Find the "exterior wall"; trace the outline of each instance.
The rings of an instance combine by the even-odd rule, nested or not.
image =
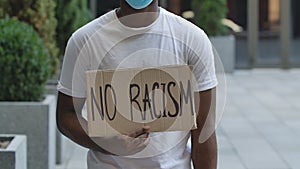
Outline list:
[[[240,48],[237,50],[243,50],[242,53],[237,52],[237,57],[242,56],[246,62],[246,66],[238,66],[239,68],[266,67],[277,67],[288,68],[292,63],[291,58],[295,56],[297,58],[299,54],[295,48],[290,49],[290,46],[295,46],[299,42],[300,32],[300,11],[296,9],[300,4],[299,0],[227,0],[228,8],[228,13],[227,18],[233,21],[244,29],[244,32],[236,34],[237,39],[242,39],[243,42],[237,40],[236,44],[236,48]],[[272,61],[266,65],[257,62],[260,60],[262,53],[258,48],[262,46],[261,42],[261,38],[270,38],[275,40],[270,43],[266,44],[266,46],[271,46],[272,42],[278,44],[277,47],[272,47],[281,51],[276,53],[276,56],[268,53],[266,57],[276,57],[278,62],[274,65]],[[160,4],[173,13],[180,15],[185,11],[190,10],[190,6],[191,0],[159,0]],[[97,1],[98,7],[101,3],[102,8],[108,8],[118,4],[118,1],[90,0],[91,1]],[[249,14],[254,14],[254,16],[249,17]],[[297,65],[300,66],[300,62],[295,65]],[[261,47],[266,51],[265,47]],[[294,39],[298,40],[294,42]],[[255,1],[255,3],[251,2]]]
[[[293,36],[296,37],[300,38],[300,13],[299,9],[298,9],[300,5],[300,1],[298,0],[292,0],[292,13],[293,29]]]

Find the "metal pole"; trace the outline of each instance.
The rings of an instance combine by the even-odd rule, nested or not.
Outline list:
[[[97,14],[97,0],[89,0],[89,4],[90,10],[92,14],[93,18],[95,18]]]
[[[250,64],[250,68],[254,68],[253,67],[256,62],[258,54],[258,19],[259,15],[258,13],[259,5],[258,1],[260,0],[248,0],[247,3],[248,3],[247,8],[248,8],[247,11],[248,19],[247,17],[248,33],[248,57]]]
[[[282,69],[286,69],[290,67],[289,62],[290,49],[291,27],[291,12],[290,14],[291,8],[291,0],[281,0],[280,3],[281,8],[280,13],[280,47]]]

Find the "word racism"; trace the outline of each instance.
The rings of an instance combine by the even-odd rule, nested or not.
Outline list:
[[[163,131],[188,130],[196,126],[196,120],[194,102],[194,95],[192,75],[190,66],[185,65],[179,66],[142,69],[132,69],[93,71],[86,72],[87,78],[87,101],[88,123],[89,136],[107,136],[112,134],[116,131],[128,132],[137,128],[144,124],[150,125],[152,131]]]
[[[187,83],[188,84],[186,90],[184,87],[182,81],[179,82],[180,86],[180,96],[178,101],[171,92],[171,88],[175,88],[177,84],[173,81],[170,81],[168,84],[164,83],[154,82],[152,86],[151,85],[152,91],[152,97],[149,96],[149,92],[150,93],[148,84],[144,84],[145,91],[143,91],[144,95],[141,103],[137,98],[138,98],[142,92],[141,91],[141,87],[137,84],[130,84],[129,91],[129,101],[130,107],[131,121],[133,121],[133,117],[136,113],[141,115],[141,120],[146,121],[146,115],[148,109],[152,120],[164,117],[173,117],[182,116],[182,110],[183,104],[189,104],[190,108],[190,113],[194,116],[194,108],[192,102],[193,102],[191,81],[189,79]],[[105,113],[110,121],[114,120],[117,114],[117,106],[118,102],[117,98],[117,94],[111,84],[106,84],[104,87],[99,85],[99,90],[100,102],[97,101],[95,95],[95,91],[93,87],[90,88],[91,110],[93,122],[95,119],[95,107],[102,120],[104,120]],[[156,92],[154,91],[159,89],[163,92],[160,92],[163,106],[163,110],[159,110],[159,112],[157,112],[155,104],[155,98]],[[113,98],[113,112],[108,112],[108,105],[107,101],[109,91]],[[170,98],[173,104],[175,111],[173,112],[167,109],[166,104],[166,97]],[[134,103],[138,109],[138,113],[134,111]],[[133,91],[135,88],[137,91],[134,95]]]

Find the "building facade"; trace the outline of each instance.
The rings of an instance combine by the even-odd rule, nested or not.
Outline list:
[[[236,38],[236,68],[274,67],[289,68],[296,67],[300,67],[300,11],[296,9],[300,4],[300,0],[227,0],[228,13],[227,18],[243,28],[243,32],[235,32],[233,33]],[[190,5],[192,0],[159,0],[160,5],[172,12],[178,15],[182,15],[185,12],[191,10]],[[119,1],[90,0],[90,6],[95,15],[98,16],[114,8],[118,7]]]

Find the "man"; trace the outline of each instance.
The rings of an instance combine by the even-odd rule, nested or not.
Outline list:
[[[211,44],[203,31],[187,21],[159,7],[157,0],[120,0],[120,7],[98,18],[76,31],[69,40],[66,50],[60,81],[58,86],[57,123],[59,130],[69,138],[78,144],[90,149],[87,159],[89,169],[157,169],[161,168],[170,169],[190,169],[192,160],[194,169],[216,169],[217,163],[217,151],[216,138],[214,130],[215,90],[217,83],[215,74],[214,61]],[[148,125],[132,132],[117,136],[104,138],[90,138],[87,134],[87,122],[81,113],[85,100],[85,70],[112,69],[136,67],[147,67],[171,65],[178,65],[185,64],[194,66],[193,72],[196,79],[196,91],[199,98],[196,104],[199,108],[197,118],[198,129],[190,131],[182,131],[151,133],[151,129]],[[187,144],[190,134],[192,146],[191,152],[188,151]],[[201,132],[208,136],[203,142],[199,141]],[[213,113],[212,117],[207,115]]]

